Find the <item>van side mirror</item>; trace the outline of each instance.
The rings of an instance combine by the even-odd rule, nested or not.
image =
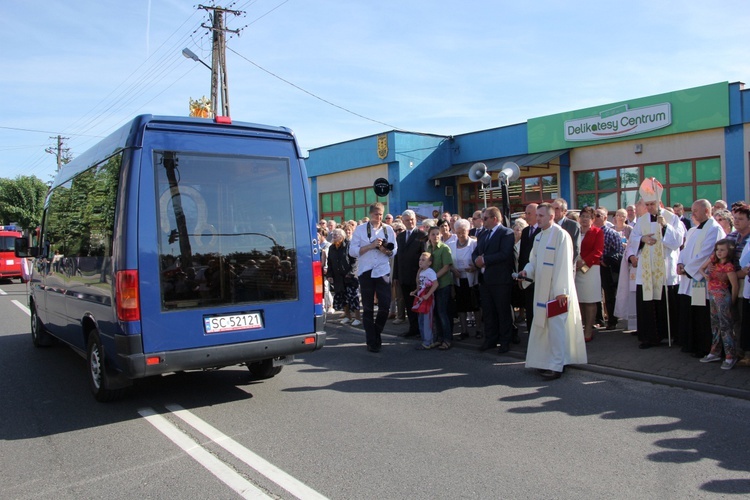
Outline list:
[[[16,238],[14,245],[15,256],[23,258],[30,257],[38,257],[38,247],[29,248],[29,244],[27,238]]]

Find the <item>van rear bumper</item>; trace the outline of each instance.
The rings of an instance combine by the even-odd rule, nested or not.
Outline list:
[[[146,354],[142,352],[141,335],[115,335],[117,349],[117,363],[127,379],[135,379],[178,371],[216,368],[315,351],[322,348],[325,344],[326,334],[323,330],[313,333],[288,337],[260,340],[238,344],[232,344],[163,352],[154,352]],[[160,363],[147,365],[146,358],[151,359],[158,356]],[[314,342],[310,342],[310,337],[314,338]]]

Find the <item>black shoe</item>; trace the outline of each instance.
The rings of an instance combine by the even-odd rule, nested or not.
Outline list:
[[[657,347],[660,345],[646,342],[641,342],[643,343],[639,344],[639,349],[648,349],[653,347]]]
[[[380,352],[380,347],[373,347],[368,345],[367,348],[367,349],[369,352],[378,353]]]
[[[539,372],[543,379],[548,380],[553,380],[558,379],[561,377],[562,373],[551,370],[543,370]]]
[[[492,349],[496,347],[496,345],[492,345],[485,343],[484,343],[479,347],[479,351],[482,352]]]
[[[509,345],[505,344],[501,344],[498,350],[498,354],[503,354],[509,352],[510,348]]]

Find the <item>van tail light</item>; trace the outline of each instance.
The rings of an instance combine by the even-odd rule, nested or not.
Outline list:
[[[116,306],[118,319],[121,321],[139,321],[141,316],[140,312],[139,285],[138,270],[126,270],[116,272]]]
[[[314,294],[314,304],[322,306],[323,302],[324,291],[323,282],[322,269],[322,265],[320,261],[313,261],[313,272]]]

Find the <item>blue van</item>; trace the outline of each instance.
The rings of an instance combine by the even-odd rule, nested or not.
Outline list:
[[[297,354],[317,350],[324,346],[323,281],[304,161],[292,132],[286,128],[233,122],[224,116],[216,120],[140,115],[61,169],[47,197],[40,235],[30,248],[24,239],[17,240],[16,254],[35,257],[29,298],[32,340],[36,346],[48,345],[56,338],[86,357],[92,394],[99,402],[114,399],[135,379],[176,371],[216,368],[243,363],[255,378],[271,378]]]

